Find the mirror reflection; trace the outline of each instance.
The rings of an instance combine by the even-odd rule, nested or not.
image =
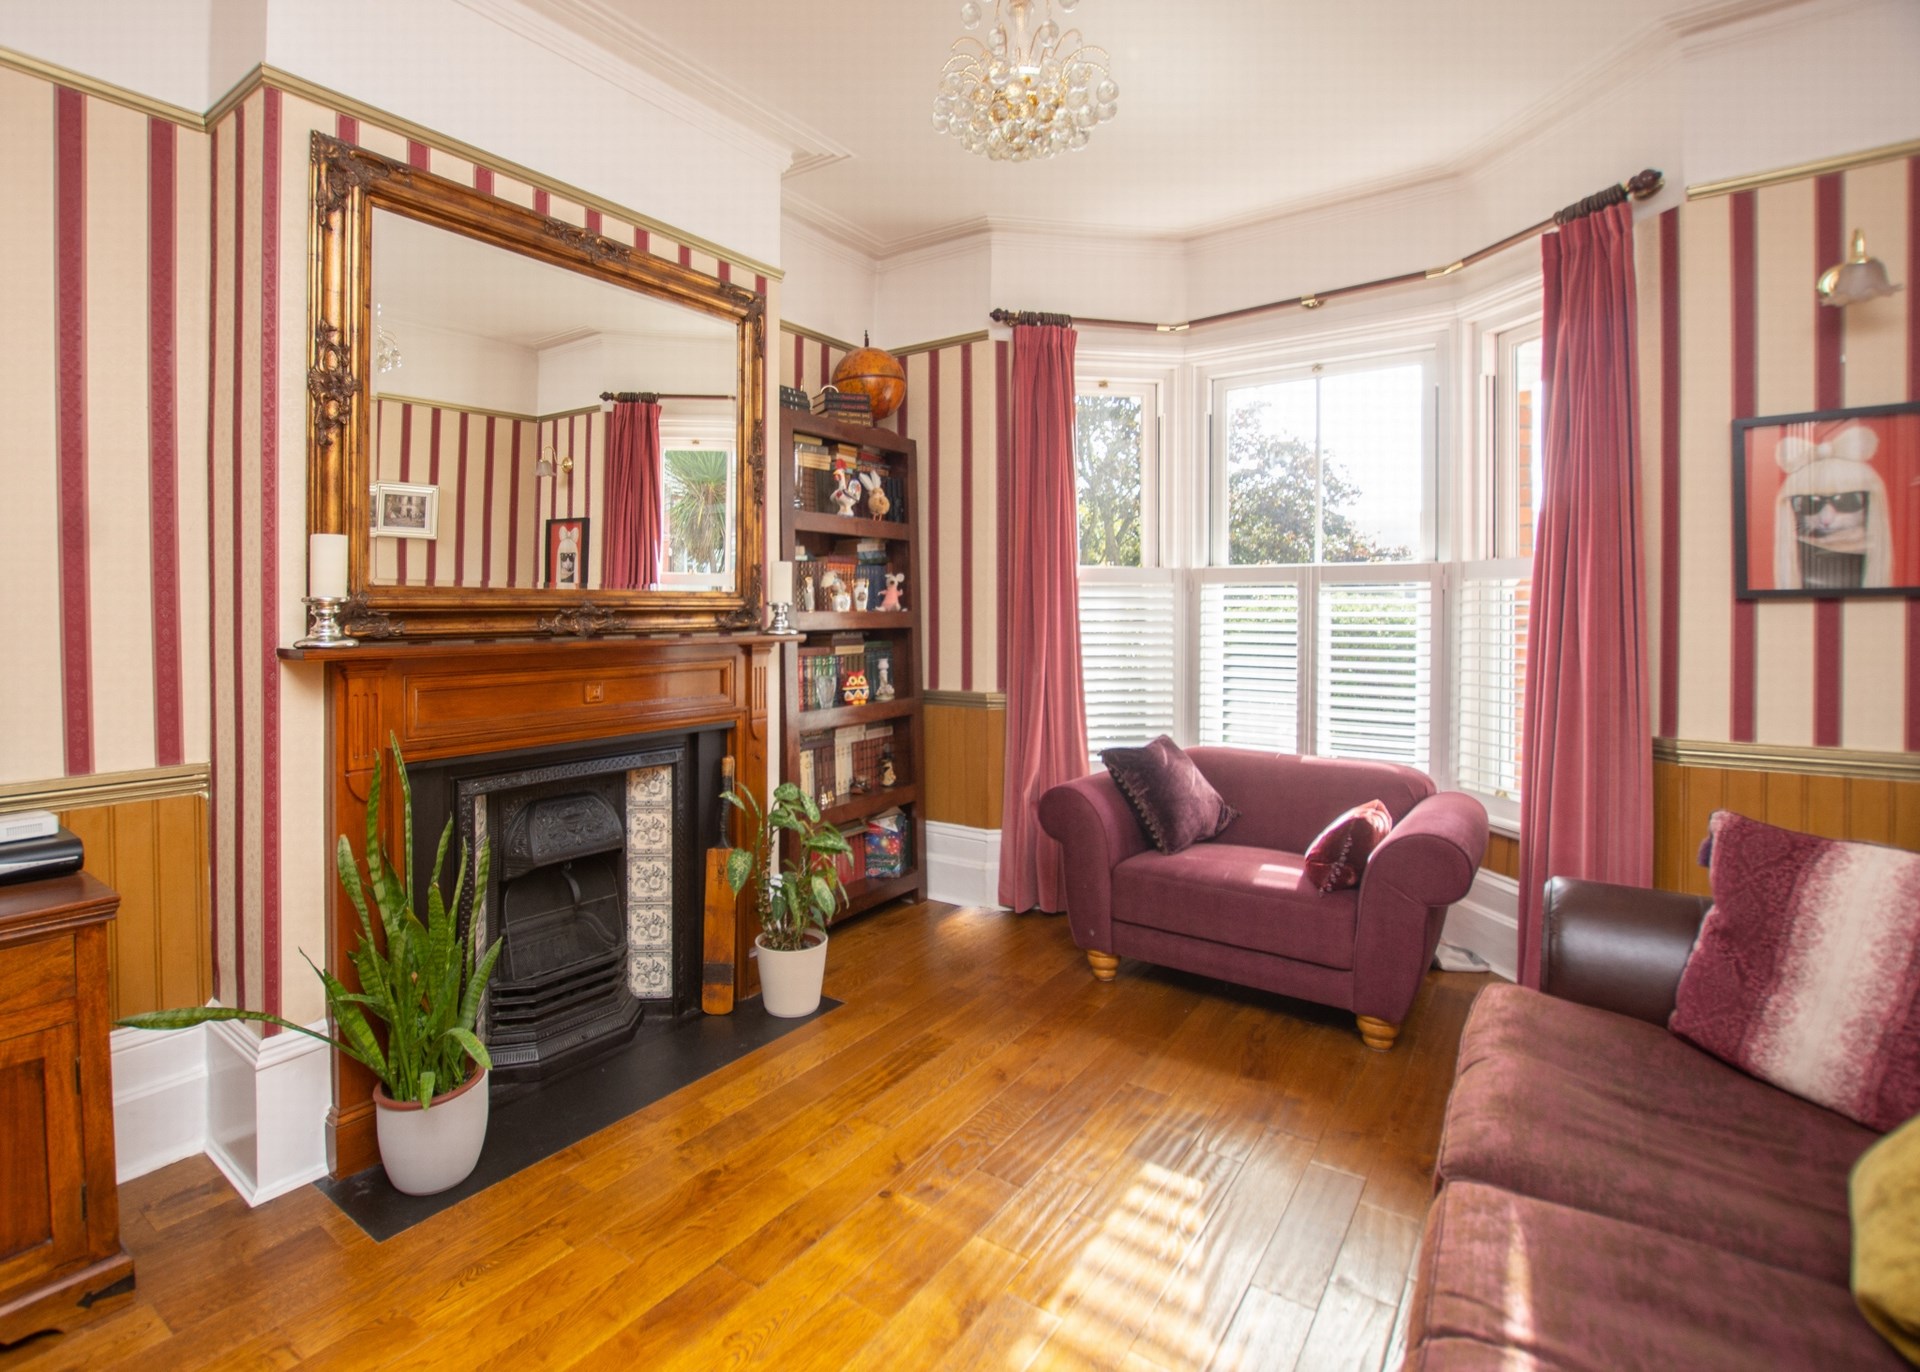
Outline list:
[[[375,586],[608,590],[730,590],[734,587],[738,345],[736,324],[376,208],[372,233],[371,580]]]

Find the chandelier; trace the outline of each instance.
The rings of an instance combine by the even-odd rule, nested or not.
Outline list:
[[[1085,45],[1077,28],[1062,32],[1052,12],[1071,13],[1080,0],[991,0],[993,23],[984,40],[963,36],[954,43],[933,103],[933,128],[958,138],[968,150],[998,161],[1026,161],[1086,147],[1092,128],[1111,119],[1117,111],[1118,87],[1109,74],[1109,55],[1101,48]],[[967,0],[961,6],[961,25],[971,33],[985,20],[983,3]]]
[[[375,342],[374,357],[376,370],[383,374],[399,370],[403,365],[403,357],[398,340],[384,324],[381,318],[381,305],[375,304]]]

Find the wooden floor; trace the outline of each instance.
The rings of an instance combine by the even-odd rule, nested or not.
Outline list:
[[[386,1243],[374,1244],[312,1187],[249,1211],[204,1158],[180,1163],[121,1188],[123,1237],[137,1261],[138,1292],[92,1326],[0,1355],[6,1368],[417,1367],[826,1368],[1379,1368],[1387,1361],[1422,1215],[1461,1021],[1487,977],[1432,973],[1393,1053],[1365,1050],[1348,1016],[1125,962],[1115,984],[1095,983],[1061,919],[929,905],[882,912],[835,932],[827,988],[845,1007]]]

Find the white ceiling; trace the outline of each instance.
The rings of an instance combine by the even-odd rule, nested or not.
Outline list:
[[[1599,78],[1626,51],[1673,27],[1781,5],[1782,0],[1084,0],[1071,17],[1089,41],[1110,50],[1121,110],[1082,153],[1021,165],[988,163],[930,127],[930,107],[937,75],[960,28],[958,0],[875,0],[862,6],[813,0],[733,0],[692,4],[659,0],[526,0],[532,8],[626,60],[794,147],[797,158],[784,186],[789,209],[874,251],[891,251],[986,218],[1092,231],[1185,236],[1468,166],[1517,135],[1570,90]]]

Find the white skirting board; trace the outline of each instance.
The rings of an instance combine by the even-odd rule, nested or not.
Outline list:
[[[996,907],[1000,853],[1000,831],[929,821],[926,825],[926,860],[930,899],[958,905]]]
[[[112,1036],[117,1176],[122,1183],[194,1154],[207,1153],[249,1205],[258,1205],[327,1174],[324,1120],[331,1101],[331,1062],[325,1043],[287,1031],[266,1039],[234,1022],[224,1022],[166,1033],[119,1029]]]
[[[1467,897],[1450,908],[1442,933],[1443,941],[1472,951],[1489,964],[1495,973],[1511,982],[1517,979],[1517,934],[1518,884],[1512,879],[1482,870],[1478,873]]]

